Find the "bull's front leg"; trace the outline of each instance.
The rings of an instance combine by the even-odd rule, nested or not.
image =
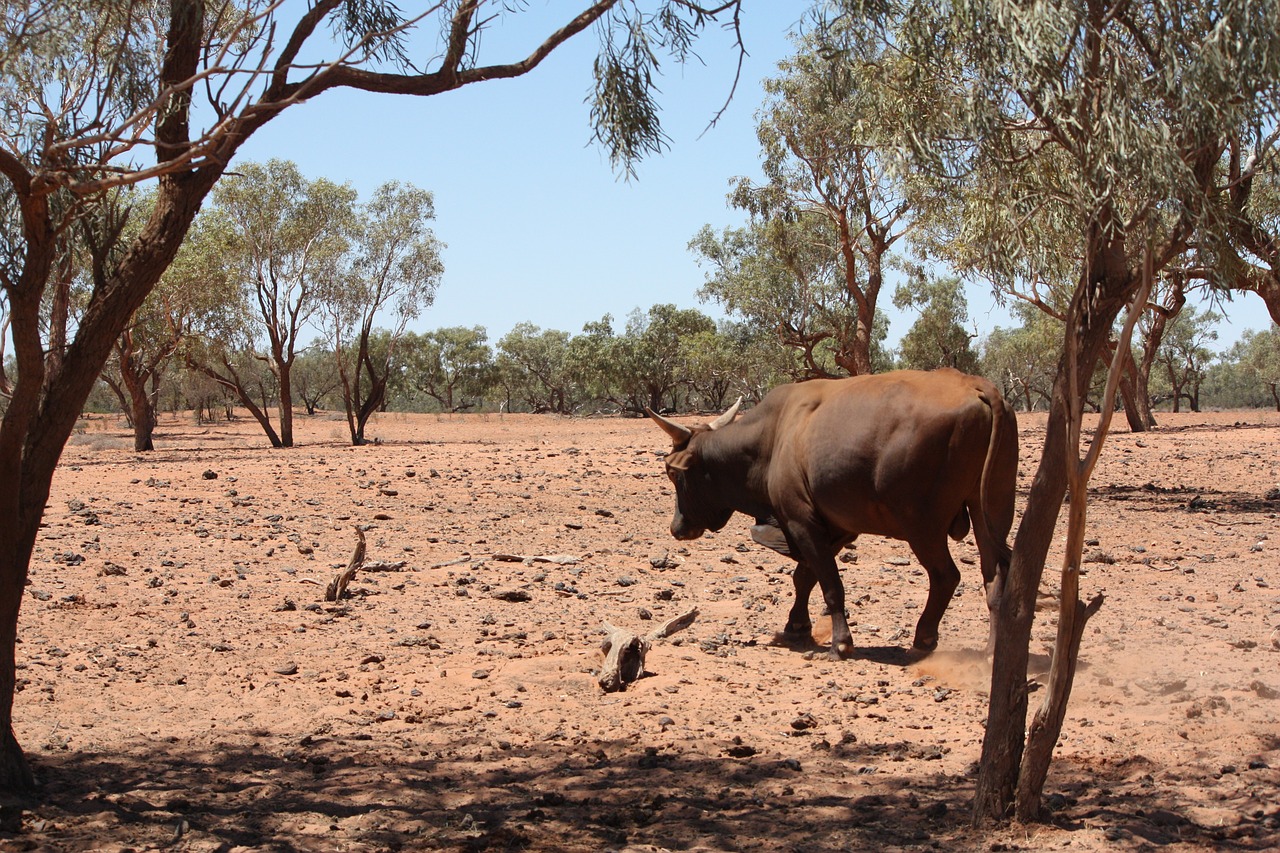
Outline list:
[[[826,606],[831,618],[832,633],[830,655],[832,659],[839,660],[852,654],[853,645],[845,608],[845,593],[834,558],[830,553],[823,553],[812,561],[812,574],[821,589]]]
[[[795,590],[795,599],[784,629],[784,635],[790,638],[812,638],[812,623],[809,613],[809,601],[812,590],[816,583],[816,578],[806,562],[801,561],[796,564],[792,577]]]

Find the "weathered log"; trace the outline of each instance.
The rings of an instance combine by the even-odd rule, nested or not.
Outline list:
[[[356,526],[357,542],[351,558],[346,568],[330,582],[325,591],[325,600],[335,602],[342,599],[350,582],[354,579],[356,572],[363,566],[366,547],[366,542],[363,528]]]
[[[638,679],[644,672],[645,658],[654,643],[690,626],[698,615],[699,609],[695,608],[662,624],[644,636],[639,636],[624,628],[619,628],[606,621],[604,627],[608,635],[602,643],[602,651],[606,655],[597,680],[605,693],[625,690],[626,685]]]

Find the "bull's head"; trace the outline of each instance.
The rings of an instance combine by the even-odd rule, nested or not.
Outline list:
[[[711,471],[702,462],[699,446],[701,437],[727,425],[734,420],[742,402],[741,396],[732,407],[710,423],[689,428],[670,420],[646,408],[646,412],[673,440],[672,450],[665,458],[666,471],[676,490],[676,509],[671,525],[672,535],[678,540],[684,541],[699,538],[708,530],[717,531],[726,525],[734,512],[720,492],[721,486],[714,481]]]

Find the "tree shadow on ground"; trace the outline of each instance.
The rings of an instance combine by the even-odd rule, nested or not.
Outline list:
[[[1239,850],[1277,849],[1277,807],[1252,809],[1231,827],[1200,827],[1187,816],[1197,801],[1191,788],[1152,785],[1148,766],[1066,767],[1065,787],[1048,799],[1055,812],[1045,827],[1003,827],[981,832],[968,827],[974,777],[919,772],[895,773],[892,762],[929,758],[918,744],[840,744],[815,753],[811,761],[777,760],[745,750],[735,756],[702,755],[623,742],[589,743],[546,742],[526,749],[480,740],[454,744],[448,755],[415,749],[406,739],[357,733],[353,737],[315,736],[267,747],[202,750],[183,743],[154,742],[121,754],[56,753],[39,755],[33,763],[43,786],[38,800],[6,803],[0,850],[113,850],[163,848],[218,851],[419,850],[525,850],[536,851],[661,850],[824,851],[924,849],[1023,849],[1029,835],[1069,845],[1074,836],[1087,849],[1103,848],[1102,835],[1160,845],[1176,842]]]

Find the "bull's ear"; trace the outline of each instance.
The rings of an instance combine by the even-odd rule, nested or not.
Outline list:
[[[644,411],[653,420],[671,437],[674,446],[678,446],[688,441],[692,434],[690,429],[666,418],[645,407]]]
[[[743,397],[740,396],[733,406],[708,425],[711,430],[717,429],[727,425],[734,420],[743,401]]]
[[[675,452],[667,456],[665,463],[667,467],[673,469],[681,471],[688,471],[693,462],[693,452],[687,449]]]

